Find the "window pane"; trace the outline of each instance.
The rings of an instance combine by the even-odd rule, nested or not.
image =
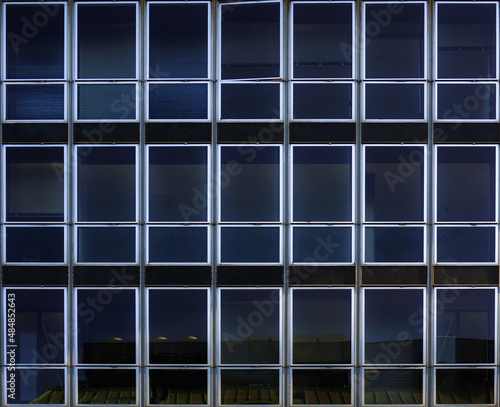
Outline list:
[[[177,404],[188,405],[192,404],[201,405],[208,403],[207,392],[208,392],[207,379],[207,370],[169,370],[150,369],[149,374],[150,398],[150,404],[169,404],[167,405]]]
[[[365,4],[365,48],[365,74],[367,78],[421,78],[425,77],[424,53],[425,49],[424,26],[424,4],[406,4],[402,5],[392,4]]]
[[[10,324],[9,319],[15,316],[15,336],[7,335],[7,346],[15,344],[16,364],[65,364],[65,346],[66,342],[65,327],[65,300],[64,289],[45,289],[7,289],[5,297],[6,312],[5,331],[9,333]],[[10,361],[9,352],[12,348],[7,348],[6,362]]]
[[[193,119],[206,120],[208,117],[208,88],[206,84],[156,84],[152,83],[149,87],[149,120],[162,119]]]
[[[304,119],[352,119],[352,86],[349,84],[309,84],[311,83],[303,84],[295,83],[293,86],[293,119],[297,120]]]
[[[6,400],[9,405],[22,404],[26,405],[37,404],[66,404],[66,381],[67,373],[65,369],[49,369],[45,368],[39,369],[32,369],[20,368],[16,366],[16,370],[10,372],[6,370],[6,375],[14,374],[14,381],[17,385],[14,393],[7,392]],[[13,394],[13,399],[9,396]]]
[[[136,227],[79,227],[77,239],[78,251],[78,262],[87,263],[136,263]]]
[[[204,364],[208,363],[207,331],[208,327],[207,290],[192,290],[179,289],[175,290],[151,289],[149,293],[149,363],[160,364]]]
[[[221,172],[220,177],[221,193],[221,220],[225,222],[232,221],[278,221],[280,217],[280,175],[281,152],[278,146],[242,145],[238,146],[222,146],[221,151]]]
[[[342,4],[325,3],[321,4],[293,4],[293,78],[347,78],[352,77],[352,60],[353,40],[352,25],[353,15],[352,4]]]
[[[208,236],[207,227],[149,227],[149,262],[156,263],[206,263],[208,260],[207,254],[208,246]]]
[[[25,147],[12,147],[6,149],[6,220],[23,222],[30,221],[63,221],[65,209],[64,204],[64,147],[45,147],[41,148]]]
[[[226,364],[278,364],[280,359],[280,291],[276,289],[245,289],[234,290],[226,289],[220,291],[220,299],[221,325],[220,329],[221,341],[221,363]]]
[[[398,289],[366,289],[365,294],[365,323],[364,346],[365,363],[376,364],[415,364],[424,363],[423,356],[423,320],[422,316],[423,302],[423,295],[422,290]]]
[[[440,3],[438,7],[438,78],[492,78],[496,76],[496,39],[497,35],[496,26],[498,10],[494,3],[490,4],[446,4]]]
[[[65,49],[65,4],[7,4],[5,9],[6,45],[6,78],[11,79],[61,79],[65,77],[64,55]]]
[[[398,404],[423,404],[423,370],[384,369],[385,370],[364,370],[364,402],[367,404],[385,405]]]
[[[436,369],[436,404],[443,404],[491,404],[495,404],[495,377],[493,369]]]
[[[436,363],[495,363],[495,324],[496,316],[495,291],[490,289],[437,289],[437,308],[436,312],[437,318]]]
[[[494,221],[496,217],[496,148],[476,146],[468,147],[441,147],[437,147],[437,221]]]
[[[495,249],[497,244],[496,239],[497,232],[495,227],[437,227],[437,262],[444,263],[479,263],[496,262],[496,256]]]
[[[352,239],[352,227],[293,227],[293,263],[352,263],[352,249],[351,245]]]
[[[208,203],[207,190],[208,186],[207,163],[207,146],[172,146],[167,147],[149,147],[149,221],[207,221]]]
[[[281,53],[280,46],[280,2],[263,2],[258,4],[239,4],[221,5],[221,79],[270,78],[280,76],[280,57]]]
[[[61,263],[65,261],[64,227],[6,227],[6,262],[20,263]]]
[[[78,363],[107,364],[136,364],[136,310],[135,289],[118,289],[105,288],[101,289],[77,289]]]
[[[78,164],[77,184],[78,192],[78,221],[134,221],[136,217],[136,170],[135,166],[136,156],[136,148],[132,146],[121,147],[107,146],[92,146],[77,148]]]
[[[187,4],[149,4],[149,75],[153,78],[208,78],[208,9],[207,4]]]
[[[366,93],[365,97],[366,109],[365,115],[366,119],[382,119],[405,120],[419,120],[424,119],[424,84],[366,84],[365,89]]]
[[[220,232],[221,236],[220,242],[221,246],[221,257],[220,261],[223,263],[280,263],[280,237],[281,229],[278,227],[222,227]]]
[[[136,120],[136,85],[132,84],[78,84],[78,120]]]
[[[312,404],[316,405],[327,404],[333,404],[337,405],[342,404],[351,404],[351,372],[348,370],[301,370],[293,369],[293,400],[294,404]]]
[[[65,89],[63,84],[45,84],[41,85],[25,84],[7,84],[5,88],[6,94],[6,120],[65,120],[65,104],[64,97]]]
[[[496,118],[496,86],[493,84],[437,84],[437,90],[438,98],[437,113],[438,119],[453,120],[492,120]]]
[[[365,227],[365,262],[368,263],[376,262],[381,263],[419,263],[424,261],[423,253],[424,241],[424,227]]]
[[[424,146],[409,146],[405,147],[399,146],[392,147],[388,146],[379,147],[375,146],[366,146],[365,151],[365,183],[364,187],[365,199],[365,221],[424,221],[424,215],[425,154]]]
[[[352,147],[315,146],[294,146],[293,151],[293,221],[350,221],[352,217]]]
[[[137,400],[136,377],[137,373],[135,369],[78,369],[77,380],[78,378],[78,404],[137,404]]]
[[[238,404],[251,404],[253,405],[280,404],[280,382],[278,370],[263,369],[253,370],[228,370],[224,369],[220,371],[221,389],[221,405]]]
[[[232,84],[223,83],[221,86],[221,119],[237,119],[239,120],[252,119],[258,120],[275,119],[280,119],[280,85],[267,83],[261,84],[252,83],[240,84]]]
[[[79,3],[77,7],[77,20],[78,28],[77,32],[78,46],[78,78],[136,78],[136,4],[112,4],[100,5]]]
[[[352,316],[351,309],[351,290],[313,289],[294,289],[293,294],[293,363],[312,364],[351,364],[351,320]]]

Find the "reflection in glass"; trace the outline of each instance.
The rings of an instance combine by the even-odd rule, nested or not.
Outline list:
[[[299,227],[295,226],[293,229],[293,263],[352,263],[352,227]]]
[[[267,405],[269,404],[276,405],[280,404],[280,378],[278,370],[265,369],[251,370],[240,369],[236,370],[222,369],[220,373],[221,389],[221,393],[220,397],[222,405],[235,404]]]
[[[420,120],[424,119],[424,84],[371,84],[369,83],[365,85],[365,105],[365,119],[371,119],[412,120]]]
[[[148,243],[149,251],[149,262],[156,263],[206,263],[208,259],[207,254],[208,246],[208,234],[207,227],[149,227],[149,239]]]
[[[77,289],[77,300],[78,363],[107,364],[131,364],[136,363],[136,301],[134,289],[123,289],[104,288],[100,289]]]
[[[29,369],[16,367],[15,371],[9,372],[15,375],[13,380],[16,384],[16,390],[14,393],[14,399],[8,398],[8,404],[22,404],[26,405],[37,404],[58,404],[62,405],[66,404],[66,381],[67,373],[65,369],[50,369],[46,368],[36,369]]]
[[[78,110],[77,119],[82,120],[136,120],[136,94],[137,90],[135,84],[104,84],[101,83],[97,84],[78,84]]]
[[[136,262],[136,227],[110,227],[78,227],[77,232],[78,262],[85,263],[132,263]]]
[[[445,227],[441,226],[437,228],[437,234],[436,238],[437,244],[437,262],[444,263],[492,263],[496,262],[496,249],[497,243],[496,238],[497,232],[495,227]]]
[[[436,312],[437,318],[436,359],[436,363],[495,363],[495,325],[496,311],[495,291],[490,289],[437,289],[437,308]]]
[[[376,364],[416,364],[423,363],[423,295],[422,290],[400,289],[366,289],[364,298],[365,304],[365,332],[364,336],[365,348],[365,363]]]
[[[493,404],[495,401],[494,391],[495,387],[495,377],[493,369],[436,369],[436,404],[452,404],[456,405],[475,404]]]
[[[21,263],[61,263],[65,261],[64,227],[50,227],[45,226],[41,227],[6,227],[6,262]]]
[[[149,373],[150,399],[150,404],[166,404],[170,405],[175,404],[189,405],[191,404],[202,405],[208,403],[207,390],[208,392],[207,379],[207,370],[169,370],[151,369]]]
[[[423,370],[386,369],[374,370],[364,370],[364,404],[386,405],[397,404],[423,404]]]
[[[78,404],[137,404],[137,398],[136,379],[137,371],[134,369],[78,369],[77,377],[78,393]]]
[[[65,116],[65,99],[64,97],[65,89],[63,84],[24,84],[8,84],[5,86],[6,108],[6,120],[30,120],[34,121],[47,120],[64,120]]]
[[[293,294],[293,363],[322,364],[347,364],[351,362],[351,290],[313,289],[294,289]]]
[[[337,405],[342,404],[351,404],[351,374],[350,370],[330,370],[321,369],[313,370],[311,369],[303,370],[293,369],[293,400],[294,404],[311,404],[315,405],[328,404],[333,404]]]
[[[493,120],[497,118],[496,108],[496,86],[490,83],[464,84],[455,84],[441,83],[437,85],[437,94],[438,98],[437,107],[437,118],[440,119],[456,121],[471,120]]]
[[[293,119],[297,120],[326,119],[324,120],[347,119],[352,119],[352,88],[351,84],[303,83],[295,83],[293,86]]]
[[[365,263],[420,263],[424,261],[424,227],[365,227]]]
[[[220,291],[220,304],[221,320],[220,324],[221,346],[221,364],[279,364],[280,355],[280,291],[276,289],[241,289],[235,290],[225,289]]]
[[[207,290],[163,289],[150,289],[149,294],[149,362],[155,364],[204,364],[208,363],[207,354],[207,327],[208,321]]]
[[[280,263],[280,239],[281,229],[278,227],[223,227],[220,229],[221,263]]]
[[[222,120],[278,120],[280,117],[280,84],[276,83],[222,83],[221,88],[220,114]]]
[[[149,87],[149,119],[154,120],[160,119],[169,120],[175,119],[188,120],[206,120],[208,117],[208,88],[206,84],[156,84],[152,83]]]

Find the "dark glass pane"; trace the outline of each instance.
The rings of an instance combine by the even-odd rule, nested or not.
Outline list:
[[[136,245],[135,239],[136,229],[133,227],[80,227],[78,230],[77,242],[78,240],[78,262],[87,263],[132,263],[136,262],[136,253],[135,255]]]
[[[15,376],[11,379],[16,385],[14,393],[7,391],[7,399],[9,405],[22,404],[26,405],[37,404],[55,404],[66,405],[66,380],[67,374],[64,369],[29,369],[16,367],[15,371],[6,371],[9,376],[11,374]]]
[[[221,5],[221,79],[270,78],[280,76],[280,57],[281,53],[280,46],[280,2],[263,2],[262,3]]]
[[[60,289],[45,289],[7,289],[5,297],[6,314],[5,329],[7,341],[6,360],[9,364],[11,352],[15,353],[15,362],[22,364],[65,364],[65,351],[66,337],[64,328],[65,320],[64,308],[65,300],[64,291]],[[16,319],[14,323],[9,322],[12,318]]]
[[[351,290],[315,289],[295,289],[293,293],[293,363],[320,364],[351,364]]]
[[[415,120],[424,119],[424,84],[366,84],[365,89],[366,93],[365,97],[366,109],[365,115],[366,119],[382,119],[405,120]]]
[[[438,78],[487,78],[496,76],[496,23],[498,11],[494,4],[448,4],[440,3],[438,7]]]
[[[41,148],[23,147],[6,148],[6,221],[64,221],[64,149],[60,147],[47,147]]]
[[[65,75],[64,56],[65,40],[65,4],[41,4],[8,4],[5,9],[6,39],[6,78],[11,79],[62,79]]]
[[[438,98],[437,114],[438,119],[453,120],[484,120],[496,118],[496,88],[494,84],[438,84],[437,88]]]
[[[364,337],[365,363],[376,364],[415,364],[424,363],[423,356],[423,295],[422,290],[398,289],[366,289],[365,294],[365,332]]]
[[[493,369],[436,369],[436,404],[452,404],[456,405],[473,404],[495,404],[495,375]]]
[[[495,363],[495,322],[496,318],[495,291],[486,289],[438,289],[437,294],[437,310],[436,363]]]
[[[222,227],[220,243],[221,245],[221,263],[280,263],[280,235],[281,231],[279,227]]]
[[[496,217],[496,203],[495,199],[496,185],[496,147],[471,146],[473,147],[437,147],[437,221],[494,221]]]
[[[293,227],[293,263],[348,263],[352,262],[352,227]]]
[[[280,84],[258,84],[254,83],[238,84],[231,84],[223,83],[221,86],[221,119],[237,119],[241,120],[248,119],[262,120],[269,119],[279,119],[280,115]]]
[[[364,402],[367,404],[386,405],[399,404],[423,404],[423,370],[384,369],[385,370],[364,370]]]
[[[208,392],[207,370],[167,370],[151,369],[149,373],[150,404],[187,405],[194,404],[199,405],[208,404],[207,392]]]
[[[149,262],[156,263],[207,263],[208,238],[207,227],[149,227]]]
[[[78,87],[78,120],[132,120],[136,119],[136,85],[132,84],[80,84]]]
[[[6,227],[6,262],[39,263],[64,262],[64,227]]]
[[[137,404],[137,400],[136,377],[137,373],[135,369],[78,369],[78,373],[77,377],[78,381],[78,404]]]
[[[496,236],[497,233],[494,227],[437,227],[437,262],[444,263],[483,263],[496,261],[495,250],[497,245]]]
[[[301,84],[295,83],[293,87],[293,117],[295,120],[306,119],[352,119],[352,86],[349,84]]]
[[[365,262],[368,263],[376,262],[381,263],[417,263],[425,261],[423,260],[424,227],[365,227]]]
[[[149,292],[149,362],[156,364],[207,364],[207,327],[208,321],[207,290],[180,289],[176,290],[152,289]]]
[[[336,4],[332,3],[314,4],[300,4],[293,4],[293,77],[298,78],[348,78],[352,76],[353,33],[352,32],[353,8],[351,4]]]
[[[149,221],[206,221],[208,204],[207,191],[208,186],[207,169],[207,147],[201,146],[171,146],[167,147],[149,147]]]
[[[351,372],[348,370],[301,370],[293,369],[293,400],[294,404],[307,404],[320,405],[325,404],[332,405],[351,404]]]
[[[101,5],[80,3],[77,7],[78,29],[77,33],[78,45],[77,50],[78,78],[136,78],[136,4],[112,4]]]
[[[424,32],[426,28],[424,24],[424,4],[365,4],[365,48],[365,74],[367,78],[423,78],[425,74],[424,56],[425,44]]]
[[[225,405],[230,404],[242,404],[261,405],[272,404],[276,405],[280,404],[280,378],[278,370],[263,369],[245,370],[232,370],[222,369],[220,375],[221,385],[221,404]]]
[[[424,221],[424,190],[425,160],[426,156],[424,147],[420,146],[386,146],[382,147],[369,146],[365,147],[365,184],[364,188],[365,198],[365,221]]]
[[[221,220],[225,222],[232,221],[278,221],[280,216],[280,148],[276,146],[241,145],[239,146],[229,146],[221,148],[221,172],[220,176],[221,196]]]
[[[64,120],[64,114],[65,110],[64,103],[64,94],[65,90],[63,84],[7,84],[5,88],[6,94],[6,120]]]
[[[135,167],[136,155],[136,148],[132,146],[128,147],[92,146],[88,147],[79,147],[77,151],[78,169],[77,185],[78,191],[78,221],[134,221],[136,217],[136,171]]]
[[[294,146],[293,151],[293,221],[350,221],[352,217],[352,147],[312,146]]]
[[[149,75],[153,78],[206,78],[208,74],[208,9],[207,4],[158,4],[150,3],[149,8]]]
[[[220,297],[221,326],[220,330],[221,340],[221,364],[279,364],[280,354],[280,291],[275,289],[241,289],[239,290],[221,290]]]
[[[77,290],[78,358],[78,363],[107,364],[131,364],[136,363],[136,310],[135,289],[120,289],[104,288],[102,289],[81,289]]]
[[[152,83],[149,87],[149,119],[153,120],[158,119],[195,119],[206,120],[208,117],[208,88],[206,84],[156,84]]]

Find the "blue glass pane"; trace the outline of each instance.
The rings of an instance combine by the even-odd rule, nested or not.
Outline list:
[[[332,402],[336,404],[351,404],[351,392],[352,380],[350,370],[344,369],[305,369],[301,370],[295,368],[292,372],[293,376],[293,399],[295,404],[306,405],[316,405],[329,404]]]
[[[440,84],[437,86],[438,100],[437,113],[438,119],[453,120],[484,120],[496,118],[496,87],[492,84],[482,84]]]
[[[424,261],[423,255],[424,227],[366,227],[365,232],[365,262],[370,263],[374,262],[383,263],[416,263]]]
[[[36,263],[64,262],[64,227],[6,227],[6,262]]]
[[[78,369],[77,374],[78,384],[78,404],[89,405],[97,403],[113,402],[115,404],[125,405],[128,404],[137,405],[137,382],[136,377],[138,373],[136,369],[96,369],[88,368],[86,369]],[[102,389],[106,389],[103,393]]]
[[[65,404],[66,390],[67,373],[65,369],[49,369],[45,368],[33,369],[29,369],[16,367],[15,371],[7,372],[14,375],[13,382],[16,383],[15,392],[8,394],[13,394],[13,398],[8,398],[8,404],[11,405],[21,404],[25,405],[36,404]],[[54,396],[52,402],[45,396],[52,393]]]
[[[148,378],[150,393],[150,401],[151,405],[180,404],[208,405],[208,373],[206,369],[202,370],[190,369],[179,370],[173,369],[150,369]],[[173,401],[175,396],[178,402]]]
[[[222,397],[222,404],[253,405],[261,405],[265,404],[274,405],[280,405],[280,387],[281,383],[280,378],[280,370],[276,369],[254,369],[221,369],[220,374],[220,386]],[[236,392],[236,389],[247,389],[249,390]]]
[[[422,369],[411,369],[406,370],[400,369],[390,369],[368,370],[364,370],[364,398],[366,405],[380,405],[385,406],[393,404],[401,405],[408,404],[423,404],[423,385],[424,381]]]
[[[64,95],[65,89],[63,84],[40,85],[12,84],[6,85],[6,120],[64,120],[65,107],[64,102]]]
[[[280,84],[221,84],[221,119],[262,119],[279,119],[280,115]]]
[[[152,83],[149,87],[149,119],[153,120],[158,119],[195,119],[206,120],[208,117],[208,88],[206,84],[156,84]]]
[[[207,262],[207,243],[208,236],[206,227],[151,227],[149,230],[149,261],[156,263],[202,263]]]
[[[294,84],[293,89],[293,117],[295,120],[306,119],[352,119],[352,88],[350,84]]]
[[[424,119],[424,84],[367,84],[365,88],[366,89],[365,102],[365,119],[371,119],[415,120]]]
[[[436,369],[436,402],[438,405],[443,404],[453,404],[462,406],[467,405],[477,405],[477,403],[495,405],[495,394],[496,380],[495,369],[487,369],[467,368],[465,369]],[[469,390],[474,388],[474,393]]]
[[[78,120],[132,120],[136,119],[136,86],[132,84],[82,84],[78,86]]]
[[[351,239],[352,229],[349,227],[293,227],[293,262],[298,263],[347,263],[352,262],[351,249]]]
[[[89,263],[98,263],[102,262],[111,263],[132,263],[136,261],[135,246],[135,227],[80,227],[78,230],[78,262]]]
[[[495,262],[496,235],[496,231],[494,227],[437,227],[437,262],[448,263],[476,263]]]
[[[277,263],[281,260],[279,254],[280,248],[280,236],[281,230],[277,227],[223,227],[221,230],[221,262],[226,263]]]

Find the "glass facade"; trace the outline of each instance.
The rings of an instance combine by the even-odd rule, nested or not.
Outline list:
[[[499,144],[499,1],[298,1],[292,0],[70,1],[3,1],[1,5],[0,66],[0,256],[1,262],[0,319],[1,405],[88,405],[305,406],[494,406],[499,404]]]

